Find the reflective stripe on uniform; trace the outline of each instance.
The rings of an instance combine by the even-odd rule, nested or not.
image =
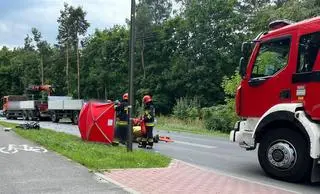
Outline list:
[[[128,122],[126,121],[117,121],[116,124],[119,125],[128,125]]]
[[[145,126],[152,127],[154,126],[154,123],[145,123]]]

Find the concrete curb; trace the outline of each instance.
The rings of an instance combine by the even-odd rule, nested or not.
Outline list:
[[[158,169],[156,170],[161,169],[165,169],[172,168],[175,163],[176,162],[180,160],[175,159],[171,159],[171,161],[167,167],[163,167],[151,168],[118,168],[105,170],[105,172],[112,171],[116,171],[131,170],[138,170],[153,169]]]

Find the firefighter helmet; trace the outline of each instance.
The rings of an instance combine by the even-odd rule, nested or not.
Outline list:
[[[152,99],[150,95],[145,95],[143,98],[143,103],[145,104],[152,101]]]
[[[123,100],[128,100],[128,93],[124,93],[126,94],[123,94]]]

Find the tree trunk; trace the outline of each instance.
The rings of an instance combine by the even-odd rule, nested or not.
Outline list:
[[[144,34],[143,32],[142,38],[141,42],[142,41],[141,45],[142,43],[141,54],[141,62],[143,70],[143,73],[144,77],[143,77],[145,80],[146,76],[145,68],[144,59]]]
[[[66,75],[67,89],[67,93],[69,96],[70,92],[69,79],[69,46],[67,42],[66,55]]]
[[[105,84],[104,91],[105,100],[108,100],[107,95],[107,88]]]

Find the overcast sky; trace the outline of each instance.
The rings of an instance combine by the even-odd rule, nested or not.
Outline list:
[[[60,15],[60,11],[63,7],[64,2],[74,6],[82,6],[87,13],[87,17],[86,17],[90,24],[90,27],[87,33],[92,34],[96,28],[102,29],[107,27],[111,27],[116,24],[125,24],[125,19],[130,17],[130,0],[54,0],[0,0],[0,47],[5,45],[11,48],[23,45],[25,36],[31,33],[31,28],[34,27],[38,28],[44,38],[51,43],[56,43],[56,37],[58,32],[57,25],[57,19]]]

